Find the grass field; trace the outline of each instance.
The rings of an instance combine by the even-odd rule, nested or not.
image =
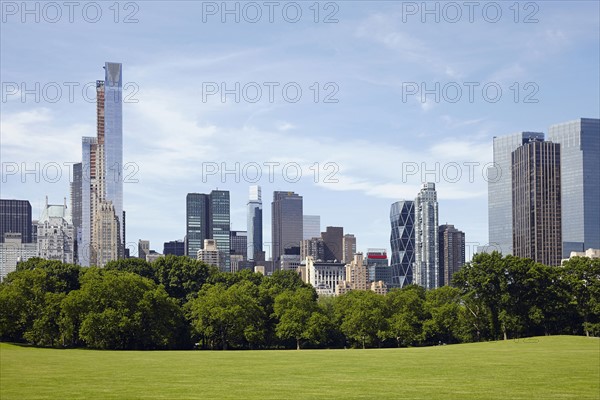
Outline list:
[[[0,399],[230,399],[528,399],[600,399],[600,340],[596,338],[558,336],[533,338],[518,341],[494,342],[408,349],[267,351],[163,351],[159,352],[68,350],[38,349],[0,343]]]

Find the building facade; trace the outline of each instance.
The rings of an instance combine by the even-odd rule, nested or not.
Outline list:
[[[163,249],[163,253],[166,257],[166,255],[185,256],[185,242],[180,240],[176,240],[174,241],[164,242]]]
[[[544,140],[544,134],[540,132],[520,132],[505,136],[493,138],[493,165],[487,170],[488,190],[488,208],[489,242],[486,252],[498,251],[505,255],[513,254],[513,244],[512,237],[513,233],[512,218],[512,194],[511,155],[513,151],[531,139]]]
[[[141,240],[141,238],[138,242],[138,258],[140,258],[146,260],[148,254],[150,254],[150,244],[149,240]]]
[[[230,272],[230,253],[231,249],[230,236],[230,195],[229,191],[221,190],[213,190],[210,194],[211,205],[210,208],[210,226],[211,236],[208,236],[215,240],[218,248],[222,255],[223,259],[221,265],[222,272]]]
[[[197,260],[204,262],[209,265],[217,266],[221,270],[224,260],[224,255],[222,251],[218,248],[218,242],[214,239],[205,239],[203,244],[203,248],[198,250],[197,255]]]
[[[447,286],[451,284],[453,274],[457,272],[465,263],[465,233],[455,228],[454,225],[445,224],[440,226],[438,230],[439,234],[439,248],[440,282],[440,286]]]
[[[320,215],[303,215],[303,240],[310,239],[316,237],[320,237],[321,233],[320,222]]]
[[[344,234],[342,243],[343,251],[343,257],[342,262],[348,263],[352,261],[355,253],[357,252],[356,241],[356,237],[352,234]]]
[[[263,219],[262,208],[261,187],[258,185],[252,185],[249,190],[249,200],[247,204],[247,250],[246,259],[260,261],[264,260],[263,243]]]
[[[365,260],[368,272],[368,278],[369,282],[373,282],[382,281],[388,284],[388,282],[392,282],[392,269],[388,262],[387,252],[386,249],[379,249],[369,248],[367,251],[367,256]]]
[[[303,235],[303,197],[293,192],[275,191],[273,195],[272,210],[272,261],[275,268],[280,264],[281,255],[295,255],[300,256],[300,245]]]
[[[189,257],[196,258],[198,250],[202,249],[204,241],[210,237],[209,223],[210,219],[210,200],[208,194],[196,193],[188,193],[186,197],[186,236],[185,245],[186,249],[185,254]]]
[[[305,283],[311,284],[316,290],[318,295],[332,296],[336,294],[338,284],[346,280],[345,267],[345,263],[325,262],[320,262],[316,261],[311,257],[307,257],[299,268],[303,269],[301,275]]]
[[[32,222],[32,210],[30,202],[26,200],[0,199],[0,243],[4,242],[4,233],[21,233],[20,237],[23,243],[33,243]]]
[[[415,254],[413,268],[413,282],[427,289],[434,289],[439,287],[439,259],[438,252],[439,248],[438,239],[438,208],[437,195],[434,183],[424,183],[421,189],[415,200],[414,206],[415,214]]]
[[[344,234],[343,227],[337,227],[327,226],[326,231],[321,233],[324,244],[325,260],[328,261],[342,262],[344,255],[343,242],[343,238]]]
[[[413,283],[413,265],[415,258],[415,237],[414,233],[415,225],[415,218],[414,201],[408,201],[404,200],[396,202],[391,205],[390,215],[391,229],[390,239],[391,251],[391,281],[386,283],[391,287],[402,287]]]
[[[512,152],[512,187],[513,255],[520,257],[529,258],[546,265],[559,266],[562,260],[561,209],[560,144],[532,139]]]
[[[303,260],[307,257],[311,257],[317,261],[325,261],[325,247],[323,239],[319,237],[313,237],[313,238],[302,240],[301,244],[300,259]]]
[[[75,231],[70,212],[67,208],[66,198],[63,205],[49,205],[46,197],[46,203],[37,224],[37,240],[38,256],[45,259],[60,261],[64,263],[73,263],[75,259]]]
[[[92,265],[102,267],[110,261],[117,260],[119,251],[119,222],[115,214],[115,210],[111,202],[103,201],[97,204],[94,217],[93,234],[91,252]]]
[[[15,271],[16,267],[19,262],[26,261],[30,258],[37,257],[38,252],[37,243],[23,243],[21,233],[19,232],[5,232],[3,236],[3,241],[0,245],[0,282],[10,273]]]
[[[590,248],[600,248],[600,119],[581,118],[576,120],[550,126],[547,137],[549,141],[560,144],[561,160],[561,213],[563,252],[562,257],[567,259],[572,251],[582,252]]]

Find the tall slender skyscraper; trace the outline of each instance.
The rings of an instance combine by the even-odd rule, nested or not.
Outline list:
[[[540,132],[521,132],[500,137],[494,137],[493,142],[493,166],[487,170],[488,186],[489,249],[499,251],[504,255],[513,254],[512,245],[512,236],[513,232],[512,219],[512,191],[511,168],[511,153],[517,148],[525,143],[532,138],[544,140],[544,134]]]
[[[247,204],[247,259],[249,260],[264,261],[263,246],[263,228],[262,211],[261,188],[259,185],[252,185],[249,190],[249,200]]]
[[[421,189],[415,200],[415,258],[413,271],[414,281],[412,282],[429,289],[433,289],[439,287],[438,228],[438,207],[437,196],[434,183],[424,183]]]
[[[560,144],[532,139],[512,152],[512,176],[513,240],[514,256],[530,258],[537,262],[553,266],[560,266],[562,251],[561,224],[561,209]]]
[[[583,251],[590,248],[600,249],[600,119],[581,118],[576,120],[553,125],[549,129],[548,140],[560,144],[561,160],[561,193],[562,233],[563,249],[562,258],[568,258],[571,251]]]
[[[342,261],[348,263],[352,261],[355,253],[357,252],[356,243],[356,237],[352,234],[345,234],[343,238],[343,253],[344,257]]]
[[[300,245],[303,235],[303,197],[293,192],[275,191],[273,195],[272,210],[272,253],[273,269],[276,270],[280,268],[280,263],[282,255],[297,255],[299,261],[300,253]]]
[[[387,284],[391,287],[401,287],[413,283],[413,269],[415,245],[414,226],[415,215],[414,210],[414,201],[397,201],[391,205],[390,215],[391,229],[390,239],[391,251],[391,280]]]

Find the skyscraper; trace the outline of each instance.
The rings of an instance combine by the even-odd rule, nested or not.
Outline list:
[[[247,204],[247,260],[255,260],[260,261],[264,260],[263,247],[263,228],[262,211],[261,188],[259,185],[252,185],[249,190],[249,200]]]
[[[421,189],[415,200],[414,206],[415,214],[415,253],[413,273],[414,278],[413,282],[428,289],[433,289],[439,287],[438,228],[438,209],[437,196],[434,183],[424,183]]]
[[[74,259],[75,235],[71,214],[67,207],[66,198],[63,205],[50,205],[46,196],[46,203],[37,224],[38,228],[37,242],[38,254],[39,257],[50,260],[57,260],[66,263],[73,263]]]
[[[163,251],[164,256],[168,255],[183,256],[185,255],[185,242],[180,240],[176,240],[174,241],[164,242]]]
[[[414,224],[415,217],[413,201],[399,201],[392,204],[390,212],[391,232],[390,236],[391,254],[391,280],[387,282],[389,287],[401,287],[413,283],[413,268],[415,247]]]
[[[439,286],[450,285],[453,274],[459,270],[465,263],[465,233],[457,229],[452,225],[446,224],[439,226],[439,261],[440,273],[439,278]]]
[[[560,144],[532,139],[512,152],[512,176],[513,240],[513,252],[514,256],[530,258],[537,262],[554,266],[560,265],[562,253],[561,220],[561,211]]]
[[[276,191],[273,193],[272,212],[272,253],[273,269],[279,269],[280,261],[281,256],[285,254],[290,255],[297,255],[299,260],[300,254],[300,245],[303,235],[303,197],[293,192]]]
[[[21,233],[20,240],[24,243],[32,243],[32,210],[30,202],[27,200],[18,200],[0,199],[0,243],[4,243],[4,233]]]
[[[238,255],[243,257],[242,260],[246,260],[248,245],[248,237],[246,231],[230,231],[230,255]]]
[[[560,144],[561,160],[561,198],[563,258],[568,258],[571,251],[584,251],[590,248],[600,249],[600,119],[581,118],[576,120],[553,125],[548,129],[548,140]]]
[[[319,237],[321,233],[320,228],[320,215],[303,215],[303,240]]]
[[[342,262],[344,256],[343,239],[344,235],[343,231],[343,227],[335,227],[327,226],[326,231],[321,233],[322,238],[324,243],[325,261],[331,261]]]
[[[230,250],[231,246],[230,241],[230,195],[229,191],[221,190],[213,190],[210,194],[210,228],[211,234],[210,238],[214,239],[218,249],[221,253],[223,258],[220,268],[225,272],[230,272]]]
[[[370,282],[374,282],[383,281],[387,284],[392,281],[392,270],[388,263],[387,253],[386,249],[381,249],[369,248],[367,251],[367,256],[365,260],[368,272],[368,278]]]
[[[209,227],[209,213],[210,203],[208,194],[194,193],[188,193],[186,197],[186,230],[185,253],[188,257],[197,258],[197,253],[203,246],[204,240],[210,238]]]
[[[352,261],[355,253],[357,252],[356,243],[356,237],[352,234],[346,234],[343,238],[343,244],[342,242],[343,252],[343,257],[342,262],[348,263]]]
[[[512,191],[511,168],[511,153],[517,148],[532,138],[544,140],[544,134],[539,132],[521,132],[501,137],[494,137],[493,142],[493,166],[487,170],[488,188],[489,250],[499,250],[503,255],[513,254],[512,247],[512,236],[513,232],[512,219]]]
[[[71,191],[71,213],[74,232],[74,263],[79,264],[80,251],[78,246],[81,242],[82,234],[82,200],[83,178],[82,163],[75,163],[73,166],[73,180],[70,185]]]

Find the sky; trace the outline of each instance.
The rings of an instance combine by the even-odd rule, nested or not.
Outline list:
[[[467,257],[488,241],[486,170],[492,161],[492,137],[523,131],[547,132],[550,125],[583,117],[600,117],[600,8],[598,1],[488,2],[312,1],[235,2],[151,1],[117,2],[1,2],[0,57],[2,92],[0,120],[2,177],[1,198],[29,199],[37,219],[48,195],[50,204],[61,204],[69,194],[70,165],[81,161],[81,136],[96,136],[95,80],[103,80],[105,61],[123,63],[124,207],[127,213],[127,242],[135,255],[138,239],[150,240],[151,248],[161,253],[164,242],[184,238],[186,193],[223,189],[231,192],[231,229],[246,230],[246,206],[250,184],[262,186],[265,250],[271,239],[271,203],[273,190],[293,191],[303,196],[304,214],[321,215],[321,227],[340,226],[357,237],[357,249],[390,248],[390,205],[397,200],[414,199],[423,182],[435,182],[439,201],[439,224],[450,223],[466,233]]]

